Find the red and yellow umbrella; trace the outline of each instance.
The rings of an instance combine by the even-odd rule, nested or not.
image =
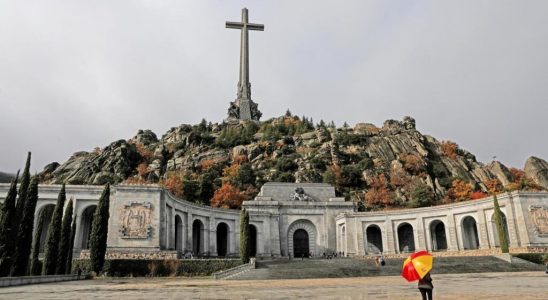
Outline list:
[[[401,275],[408,281],[410,282],[418,280],[424,277],[432,268],[433,259],[432,255],[425,251],[419,251],[411,255],[404,261]]]

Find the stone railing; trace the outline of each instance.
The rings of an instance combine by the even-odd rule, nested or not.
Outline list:
[[[213,274],[213,278],[216,279],[226,279],[228,278],[236,275],[256,268],[256,259],[254,258],[250,258],[250,262],[233,268],[217,272]]]
[[[32,276],[10,277],[0,277],[0,287],[4,287],[13,286],[33,284],[46,283],[55,282],[68,281],[81,280],[86,279],[86,275],[82,274],[81,275],[73,274],[67,275],[54,275]]]

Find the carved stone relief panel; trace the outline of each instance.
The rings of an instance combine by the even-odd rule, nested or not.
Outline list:
[[[152,228],[152,218],[153,208],[151,202],[140,202],[132,201],[127,203],[121,208],[120,217],[120,231],[122,238],[129,239],[147,239],[151,236]]]

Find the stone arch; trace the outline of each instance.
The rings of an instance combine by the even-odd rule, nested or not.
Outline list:
[[[229,247],[229,227],[226,223],[222,222],[221,222],[217,224],[216,233],[216,240],[217,256],[223,257],[227,256]]]
[[[491,218],[493,236],[494,247],[500,247],[500,243],[499,238],[498,231],[495,218],[494,212]],[[503,230],[505,236],[508,243],[510,242],[509,238],[508,229],[508,224],[507,219],[505,214],[501,211],[501,215]]]
[[[461,223],[462,229],[463,247],[465,250],[470,249],[479,249],[479,240],[476,220],[471,216],[467,216],[463,218]]]
[[[248,245],[249,249],[250,257],[256,257],[257,253],[257,239],[258,233],[257,228],[255,225],[251,224],[249,224],[249,230]]]
[[[430,227],[431,246],[431,250],[434,251],[440,251],[447,250],[447,243],[446,232],[444,223],[440,220],[435,220],[430,223],[429,229]]]
[[[400,224],[397,229],[398,238],[399,252],[402,253],[415,252],[414,234],[412,225],[406,222],[401,224]]]
[[[183,250],[183,224],[182,220],[180,216],[176,214],[175,217],[175,248],[177,252],[182,252]]]
[[[313,255],[315,255],[317,247],[316,246],[316,239],[317,235],[316,228],[312,222],[308,220],[301,219],[294,222],[289,226],[287,237],[288,241],[288,255],[293,256],[294,254],[294,236],[296,231],[300,229],[304,230],[308,235],[309,252]]]
[[[366,229],[366,252],[369,253],[375,253],[375,254],[383,252],[382,233],[381,229],[378,225],[372,224],[373,225],[369,225]]]
[[[55,206],[54,204],[47,204],[40,207],[37,214],[38,218],[36,222],[36,229],[41,225],[37,223],[42,221],[41,227],[41,231],[36,238],[39,238],[39,251],[40,253],[44,252],[47,233],[52,217]],[[42,218],[41,214],[45,214]]]
[[[199,256],[197,255],[203,254],[205,248],[204,247],[205,238],[204,229],[204,225],[202,221],[198,219],[195,219],[192,224],[192,250],[194,254],[194,255]]]
[[[79,230],[81,238],[81,249],[89,249],[89,241],[91,234],[94,215],[97,205],[93,204],[95,205],[90,205],[85,208],[82,212],[80,220],[80,230]]]

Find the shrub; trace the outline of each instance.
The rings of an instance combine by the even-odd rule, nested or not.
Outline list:
[[[442,141],[441,144],[441,149],[443,154],[451,159],[456,160],[457,158],[458,145],[456,143],[449,141]]]
[[[409,204],[410,207],[424,207],[432,205],[435,199],[435,195],[431,188],[426,184],[420,181],[419,181],[412,184],[410,188],[411,188],[410,193],[411,201]]]
[[[384,174],[380,174],[372,179],[369,190],[366,192],[365,196],[366,202],[369,207],[387,207],[393,205],[395,202],[394,197],[390,191],[388,187],[387,181]]]
[[[281,172],[287,172],[294,171],[298,168],[298,164],[293,161],[292,159],[286,158],[282,158],[278,160],[276,164],[276,169]]]
[[[207,259],[185,260],[147,260],[125,259],[115,259],[111,260],[106,260],[101,271],[109,276],[122,277],[135,277],[154,276],[158,277],[171,276],[209,276],[216,272],[232,268],[242,264],[239,259]],[[84,273],[90,273],[92,270],[90,260],[82,260],[78,259],[73,261],[72,273],[76,273],[79,268]]]

